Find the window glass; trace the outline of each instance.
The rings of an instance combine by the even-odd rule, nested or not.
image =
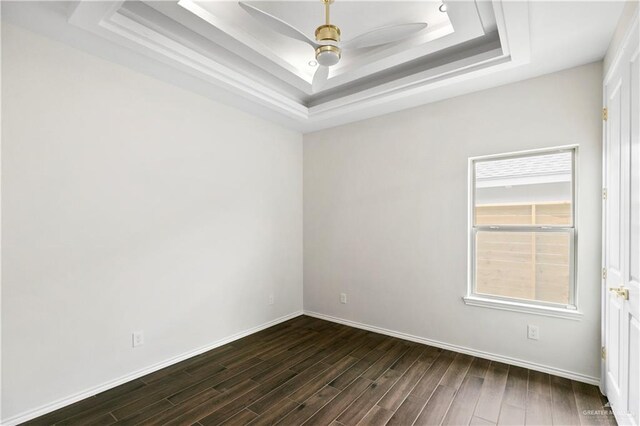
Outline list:
[[[570,303],[570,242],[571,234],[567,232],[497,232],[477,231],[476,236],[476,292],[481,294],[562,304],[566,305]]]
[[[475,162],[475,224],[480,225],[540,225],[547,226],[572,224],[572,152],[560,152],[550,154],[525,156],[493,160],[479,161]]]

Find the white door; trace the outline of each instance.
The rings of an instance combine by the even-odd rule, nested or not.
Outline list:
[[[640,136],[640,111],[639,107],[640,61],[637,21],[625,44],[619,60],[606,78],[604,86],[604,100],[608,115],[605,125],[605,158],[604,177],[606,192],[604,226],[604,251],[605,283],[603,319],[605,353],[604,372],[604,387],[619,424],[640,425],[640,346]]]

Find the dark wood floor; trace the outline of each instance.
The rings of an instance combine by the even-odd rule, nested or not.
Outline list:
[[[424,424],[477,425],[505,424],[514,425],[567,425],[616,424],[596,387],[541,373],[397,339],[308,317],[302,316],[107,391],[29,422],[33,424],[80,425],[136,424],[207,425],[265,424],[300,425],[420,425]]]

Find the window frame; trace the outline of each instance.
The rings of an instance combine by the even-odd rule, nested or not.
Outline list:
[[[577,226],[578,186],[577,166],[578,162],[578,144],[563,146],[474,157],[468,159],[468,266],[468,279],[466,296],[462,297],[466,304],[505,310],[530,313],[570,319],[579,319],[582,315],[578,308],[577,252],[578,230]],[[551,154],[564,152],[570,152],[572,156],[571,207],[572,221],[571,225],[475,225],[476,176],[476,164],[480,162]],[[476,268],[475,246],[478,232],[556,232],[569,234],[569,299],[568,304],[564,304],[494,295],[476,292],[476,284],[475,280]]]

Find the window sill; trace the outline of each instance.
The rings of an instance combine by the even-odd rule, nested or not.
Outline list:
[[[508,301],[477,297],[478,296],[467,296],[462,298],[467,305],[483,307],[517,312],[540,315],[567,319],[574,320],[581,320],[583,314],[576,310],[543,306],[539,306],[513,301]]]

